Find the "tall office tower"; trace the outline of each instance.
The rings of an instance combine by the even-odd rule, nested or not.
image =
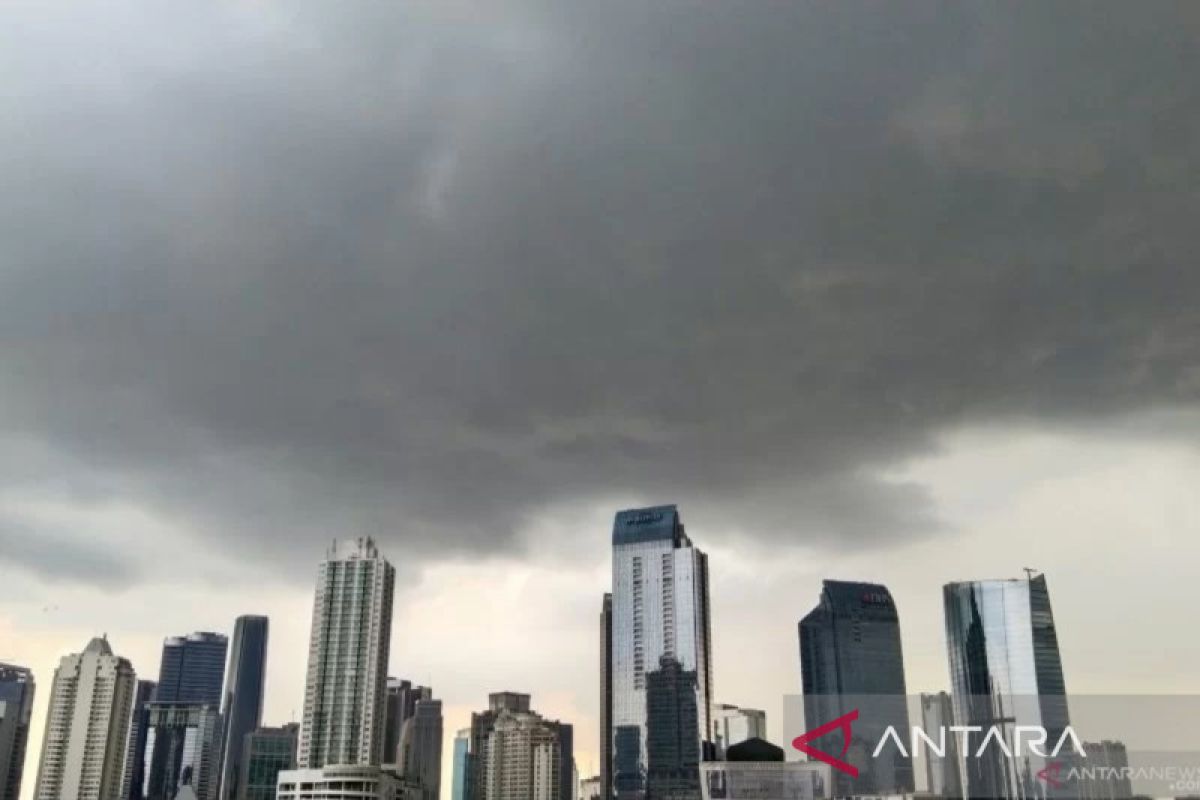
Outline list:
[[[948,732],[955,723],[951,698],[945,691],[934,694],[920,694],[920,701],[923,730],[936,741],[940,741],[940,731],[947,730],[943,754],[939,756],[933,750],[927,750],[923,753],[926,770],[927,790],[931,795],[942,798],[962,798],[958,738]]]
[[[163,645],[158,685],[154,700],[159,703],[176,702],[220,705],[228,644],[228,639],[223,635],[210,632],[198,632],[187,635],[167,638]]]
[[[648,798],[692,798],[700,796],[700,764],[703,759],[701,740],[693,734],[697,730],[699,713],[695,688],[697,681],[695,671],[685,670],[677,659],[664,655],[659,662],[659,668],[646,674],[646,785]]]
[[[261,726],[264,695],[269,622],[267,616],[239,616],[235,622],[222,710],[220,800],[234,800],[238,794],[238,785],[241,775],[241,760],[245,736]]]
[[[765,711],[745,708],[727,704],[715,704],[713,713],[716,748],[719,754],[723,755],[729,747],[752,738],[767,739]]]
[[[606,800],[612,797],[611,771],[612,767],[612,724],[612,678],[610,669],[612,661],[612,593],[604,593],[600,618],[600,743],[599,785],[598,790]]]
[[[106,638],[93,638],[81,653],[66,656],[61,659],[52,686],[35,795],[36,800],[110,800],[119,794],[123,775],[125,748],[137,678],[129,661],[114,654]]]
[[[26,668],[0,662],[0,800],[18,800],[20,792],[33,704],[36,686],[32,672]]]
[[[299,724],[292,723],[279,728],[261,727],[245,735],[240,763],[240,775],[237,785],[236,800],[276,800],[278,774],[282,771],[295,769]]]
[[[412,716],[405,720],[400,737],[398,765],[400,776],[419,782],[423,796],[422,800],[440,800],[443,722],[441,701],[433,699],[418,699],[415,704]]]
[[[144,759],[145,743],[148,732],[148,709],[147,704],[153,700],[157,685],[154,681],[138,680],[137,684],[127,742],[122,785],[120,796],[123,800],[142,800],[142,790],[144,782]]]
[[[497,721],[487,740],[488,768],[485,783],[487,800],[573,800],[572,773],[572,759],[567,754],[563,735],[570,736],[570,726],[548,721],[533,713],[503,714]]]
[[[1032,575],[1025,579],[973,581],[945,584],[943,592],[954,716],[957,724],[981,726],[985,731],[997,726],[1010,743],[1018,726],[1042,726],[1047,732],[1047,750],[1057,744],[1069,722],[1066,693],[1055,626],[1045,577]],[[988,747],[980,757],[964,752],[966,792],[967,797],[1022,798],[1030,795],[1030,782],[1026,776],[1044,768],[1044,760],[1031,753],[1019,758],[1003,758],[997,747]]]
[[[379,553],[372,538],[360,538],[352,542],[335,542],[319,568],[313,610],[304,705],[297,761],[301,769],[314,769],[329,765],[379,765],[383,761],[387,672],[393,604],[395,570]]]
[[[504,714],[530,713],[530,695],[509,691],[489,694],[489,707],[487,711],[472,713],[470,751],[468,758],[469,766],[469,784],[472,800],[486,800],[487,796],[488,755],[487,742],[496,722]]]
[[[451,800],[470,800],[471,796],[470,785],[470,752],[471,730],[467,728],[458,731],[453,742]]]
[[[400,754],[400,739],[405,722],[414,715],[417,701],[432,699],[432,688],[413,684],[409,681],[389,677],[387,681],[384,735],[384,747],[383,764],[399,764],[401,759]]]
[[[909,794],[915,789],[911,759],[891,749],[872,759],[871,750],[890,725],[898,731],[910,731],[898,613],[888,588],[877,584],[825,580],[818,605],[798,623],[806,727],[810,729],[856,710],[861,714],[853,728],[855,736],[846,759],[861,771],[857,779],[839,771],[835,776],[834,794]]]
[[[683,704],[686,693],[691,696],[672,716],[695,718],[695,731],[686,731],[687,739],[695,738],[695,745],[682,743],[674,750],[681,755],[699,751],[702,759],[711,755],[711,707],[712,679],[710,645],[710,622],[707,557],[689,540],[675,505],[617,512],[613,527],[612,656],[609,672],[612,686],[611,737],[608,744],[614,795],[621,800],[644,800],[647,796],[647,778],[649,769],[647,692],[650,673],[666,669],[671,679],[691,680],[691,687],[673,687],[674,696]],[[656,770],[691,769],[686,763],[671,765],[657,761]]]
[[[214,800],[219,787],[220,721],[219,707],[215,704],[153,701],[147,704],[147,730],[144,754],[142,793],[143,800],[174,800],[181,791],[193,794],[199,800]]]

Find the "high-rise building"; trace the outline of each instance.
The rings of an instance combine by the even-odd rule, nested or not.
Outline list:
[[[174,800],[181,791],[190,792],[199,800],[214,800],[219,787],[220,727],[219,707],[214,703],[154,702],[147,703],[147,732],[145,742],[142,793],[143,800]]]
[[[383,764],[399,764],[401,759],[400,748],[401,733],[405,723],[415,712],[417,700],[432,700],[432,688],[413,684],[411,681],[389,677],[387,680]]]
[[[222,709],[221,770],[219,800],[235,800],[242,771],[241,759],[246,735],[261,727],[264,696],[269,623],[267,616],[239,616],[235,623]]]
[[[941,756],[931,749],[923,753],[926,770],[927,792],[934,797],[958,799],[962,797],[958,739],[952,735],[947,735]],[[941,741],[940,731],[949,731],[954,724],[953,708],[950,695],[945,692],[934,694],[920,694],[920,699],[923,731]]]
[[[1059,741],[1070,721],[1056,630],[1046,581],[1042,574],[1021,579],[960,582],[944,585],[943,595],[954,717],[959,726],[979,726],[984,730],[998,729],[1009,743],[1020,726],[1039,726],[1045,729],[1049,748]],[[974,798],[1023,798],[1031,794],[1029,777],[1044,768],[1045,760],[1032,753],[1013,758],[1003,756],[998,748],[990,747],[974,754],[963,752],[965,795]]]
[[[301,769],[313,769],[329,765],[379,765],[383,761],[386,708],[386,687],[395,572],[369,538],[333,544],[319,569],[313,611],[303,714],[297,760]]]
[[[660,773],[692,769],[691,753],[699,753],[701,759],[711,756],[711,724],[712,684],[707,557],[688,538],[676,506],[670,505],[617,512],[613,532],[610,681],[612,694],[608,754],[601,759],[611,758],[612,789],[618,800],[644,800],[647,796],[650,756],[648,727],[651,702],[647,696],[651,673],[662,671],[664,680],[692,681],[690,685],[671,685],[669,695],[682,705],[673,712],[655,704],[663,719],[695,719],[695,731],[680,731],[690,742],[681,742],[671,750],[688,762],[669,764],[656,757],[654,768]]]
[[[489,694],[489,710],[472,715],[472,722],[468,774],[472,800],[572,800],[576,791],[573,776],[573,729],[571,725],[546,719],[530,710],[530,695],[511,692]]]
[[[19,800],[34,698],[36,686],[32,672],[26,668],[0,662],[0,800]]]
[[[471,730],[467,728],[458,731],[453,742],[451,800],[470,800],[471,796],[470,783],[470,754]]]
[[[245,735],[240,763],[240,777],[237,784],[236,800],[275,800],[279,773],[286,770],[294,770],[296,766],[296,752],[300,725],[291,723],[279,728],[261,727]]]
[[[857,779],[840,772],[835,777],[835,794],[905,794],[915,790],[911,759],[891,749],[872,759],[871,749],[890,725],[897,731],[910,731],[898,613],[889,590],[880,584],[826,580],[816,607],[798,625],[806,728],[814,728],[858,709],[860,714],[846,760],[861,771]]]
[[[598,781],[598,790],[601,796],[608,800],[612,797],[612,722],[612,702],[613,698],[611,669],[612,659],[612,593],[604,593],[600,618],[600,759]]]
[[[470,736],[468,781],[471,800],[485,800],[487,796],[488,755],[487,742],[496,722],[503,714],[530,713],[530,695],[509,691],[489,694],[489,710],[472,713],[471,731]]]
[[[700,792],[700,764],[703,759],[702,742],[694,733],[698,728],[697,679],[694,671],[684,669],[678,659],[665,655],[660,658],[659,669],[646,673],[646,777],[647,797],[655,799],[697,798]]]
[[[226,636],[210,632],[198,632],[187,635],[167,638],[163,645],[158,684],[154,700],[160,703],[176,702],[220,705],[224,678],[228,641]]]
[[[66,656],[61,659],[53,680],[34,800],[109,800],[119,795],[123,776],[125,750],[137,678],[129,661],[114,654],[106,638],[93,638],[81,653]]]
[[[142,793],[144,782],[144,761],[145,743],[149,727],[149,713],[147,704],[153,700],[157,685],[155,681],[139,680],[137,684],[126,750],[125,763],[121,793],[122,800],[142,800]]]
[[[718,754],[722,756],[729,747],[752,738],[766,739],[766,711],[744,708],[727,704],[715,704],[713,712],[714,739]]]
[[[418,783],[421,788],[424,800],[440,800],[443,722],[441,701],[434,699],[420,699],[415,702],[413,714],[404,722],[400,735],[398,771],[401,776]]]

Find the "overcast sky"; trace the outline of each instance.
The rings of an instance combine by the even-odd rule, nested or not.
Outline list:
[[[712,558],[716,699],[766,708],[777,737],[782,695],[800,688],[795,622],[815,604],[822,577],[885,581],[899,604],[910,690],[947,688],[939,586],[949,580],[1047,572],[1070,691],[1200,691],[1192,590],[1200,554],[1200,270],[1200,6],[1194,3],[742,2],[371,3],[12,0],[0,12],[0,658],[32,666],[41,685],[24,791],[31,795],[53,667],[103,630],[143,677],[155,677],[161,638],[201,628],[230,632],[237,613],[272,615],[267,722],[299,715],[314,568],[330,538],[373,534],[399,571],[391,672],[433,685],[446,702],[448,736],[497,689],[532,691],[536,708],[576,723],[580,773],[596,771],[598,615],[615,509],[675,501],[693,538]]]

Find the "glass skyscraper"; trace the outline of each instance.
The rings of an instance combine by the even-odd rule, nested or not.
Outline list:
[[[145,746],[149,725],[148,703],[152,702],[157,686],[154,681],[138,680],[137,685],[129,732],[121,796],[122,800],[142,800],[144,780]]]
[[[798,624],[806,728],[811,729],[858,709],[860,717],[853,725],[854,735],[846,759],[861,771],[857,779],[839,772],[835,777],[835,795],[912,793],[914,786],[912,761],[893,750],[871,759],[872,748],[890,725],[903,736],[910,730],[898,614],[889,589],[879,584],[825,580],[817,606]]]
[[[997,726],[1012,746],[1017,726],[1041,726],[1047,731],[1047,751],[1054,749],[1069,722],[1065,685],[1054,621],[1045,577],[1041,575],[1020,579],[948,583],[943,590],[947,644],[956,724],[979,726],[986,731]],[[1045,760],[1027,751],[1024,757],[1006,758],[995,748],[987,748],[981,757],[964,752],[966,795],[973,798],[1026,798],[1042,792],[1031,776],[1045,767]]]
[[[711,753],[711,715],[712,693],[708,575],[707,557],[689,540],[676,506],[670,505],[617,512],[612,537],[611,659],[607,676],[611,684],[611,707],[601,712],[611,728],[606,759],[611,758],[612,790],[619,800],[644,800],[649,797],[651,770],[661,783],[671,774],[675,783],[694,770],[697,792],[680,795],[698,797],[699,761]],[[679,738],[669,749],[659,734],[673,725]],[[648,725],[653,714],[655,726]]]
[[[240,616],[235,623],[222,715],[222,755],[219,800],[234,800],[238,794],[238,785],[241,775],[241,761],[245,735],[261,727],[269,624],[266,616]]]
[[[453,743],[451,800],[470,800],[471,796],[470,789],[470,752],[471,730],[467,728],[458,731]]]
[[[162,703],[180,702],[185,703],[211,704],[220,708],[228,644],[227,636],[209,632],[197,632],[185,636],[171,637],[164,640],[155,702]]]
[[[247,734],[243,740],[242,756],[240,760],[241,768],[236,800],[276,800],[278,772],[294,769],[296,765],[296,754],[299,726],[294,723],[278,728],[259,728]]]
[[[0,800],[19,800],[35,691],[35,682],[32,672],[26,668],[0,662]]]

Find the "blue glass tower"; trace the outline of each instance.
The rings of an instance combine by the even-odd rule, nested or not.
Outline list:
[[[26,668],[8,664],[0,663],[0,800],[18,800],[21,786],[35,690],[35,682],[31,671]]]
[[[234,800],[238,794],[238,784],[242,775],[241,763],[246,735],[260,727],[263,707],[269,619],[264,616],[240,616],[235,623],[222,715],[223,724],[221,774],[219,800]]]
[[[164,643],[155,703],[179,703],[210,704],[219,707],[222,699],[222,690],[228,641],[226,636],[209,632],[199,632],[184,636],[167,638]]]

